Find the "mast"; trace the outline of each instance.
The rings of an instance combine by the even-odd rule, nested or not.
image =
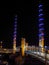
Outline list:
[[[16,51],[16,44],[17,32],[17,16],[16,14],[14,21],[14,30],[13,41],[13,53],[17,52]]]
[[[39,3],[38,8],[39,8],[38,12],[39,11],[38,19],[39,23],[39,47],[40,47],[42,52],[43,52],[44,44],[44,19],[43,14],[44,16],[43,11],[43,4]]]

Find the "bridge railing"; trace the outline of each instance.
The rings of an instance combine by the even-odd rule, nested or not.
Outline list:
[[[31,51],[32,55],[33,53],[44,58],[46,57],[47,60],[49,60],[49,51],[48,53],[49,50],[46,49],[41,47],[32,46],[28,46],[27,49],[27,51]],[[44,49],[43,51],[42,53],[42,49]]]

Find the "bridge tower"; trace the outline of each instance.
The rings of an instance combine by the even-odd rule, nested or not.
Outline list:
[[[26,44],[25,38],[22,38],[21,41],[21,53],[23,57],[25,55],[24,51],[25,53],[25,42]]]
[[[17,31],[17,16],[16,14],[14,21],[14,28],[13,39],[13,53],[17,52],[16,51],[16,39],[17,35],[16,37]]]
[[[39,11],[38,19],[39,23],[39,48],[40,46],[42,53],[44,50],[44,23],[43,10],[43,4],[39,3],[38,8],[39,8],[38,12]]]

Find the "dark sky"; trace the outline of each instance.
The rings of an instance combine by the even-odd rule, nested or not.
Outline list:
[[[14,26],[14,17],[17,13],[18,16],[18,20],[17,25],[18,23],[17,28],[18,26],[17,31],[17,45],[20,45],[20,41],[22,37],[25,37],[26,38],[26,42],[28,42],[30,46],[31,45],[38,45],[38,2],[39,4],[38,0],[34,1],[36,0],[24,1],[26,0],[20,1],[22,0],[18,1],[20,0],[16,1],[13,1],[9,2],[11,1],[4,2],[6,1],[2,2],[2,4],[0,8],[0,41],[3,41],[3,46],[6,47],[12,47],[13,32]],[[49,45],[49,40],[48,42],[49,38],[49,10],[47,9],[49,9],[48,5],[49,7],[49,2],[48,1],[44,1],[42,0],[43,6],[44,18],[45,18],[44,22],[45,26],[44,25],[45,29],[45,40],[46,38],[45,44],[48,45]]]

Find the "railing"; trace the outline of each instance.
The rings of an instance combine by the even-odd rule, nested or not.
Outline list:
[[[46,63],[47,64],[48,63],[49,65],[49,51],[48,53],[49,50],[48,50],[44,48],[32,46],[28,46],[27,49],[28,50],[24,52],[31,55],[32,55],[40,59]],[[43,48],[43,52],[42,50]]]

